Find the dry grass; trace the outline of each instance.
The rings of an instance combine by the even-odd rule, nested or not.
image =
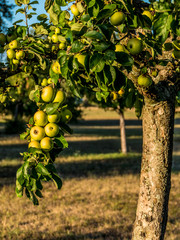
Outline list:
[[[101,119],[95,122],[86,114],[87,121],[74,126],[76,133],[72,136],[68,137],[69,149],[63,152],[56,162],[57,169],[63,180],[63,187],[59,192],[52,183],[45,183],[43,193],[44,197],[41,201],[38,207],[33,206],[29,200],[24,197],[20,199],[16,197],[14,192],[15,182],[15,172],[21,162],[19,155],[19,151],[24,151],[28,145],[24,142],[20,142],[18,136],[1,137],[0,146],[0,157],[1,155],[0,167],[0,239],[16,240],[23,240],[27,239],[36,240],[44,239],[49,240],[130,240],[135,214],[139,188],[140,152],[142,139],[140,126],[127,126],[128,146],[134,151],[126,156],[119,153],[119,132],[117,118],[114,118],[115,122],[109,121],[100,121],[103,116],[101,111]],[[174,152],[174,162],[172,176],[172,185],[169,208],[169,218],[165,240],[180,240],[180,199],[179,188],[180,184],[179,135],[179,127],[175,132],[176,134]],[[95,110],[93,116],[99,115],[99,111]]]

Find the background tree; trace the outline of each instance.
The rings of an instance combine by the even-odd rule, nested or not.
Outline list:
[[[139,198],[135,223],[133,233],[133,240],[149,239],[163,239],[166,227],[172,159],[174,117],[175,99],[179,89],[179,60],[180,47],[178,39],[180,34],[179,17],[179,1],[157,1],[153,0],[151,5],[142,1],[113,1],[109,3],[101,0],[95,1],[78,2],[70,8],[74,16],[71,22],[69,12],[61,10],[61,6],[66,6],[66,1],[45,1],[45,8],[50,16],[50,24],[47,23],[47,15],[38,16],[39,23],[31,25],[34,29],[34,35],[29,34],[29,25],[23,35],[17,38],[18,43],[12,52],[11,43],[6,46],[10,69],[14,68],[15,53],[20,50],[24,52],[16,69],[17,73],[6,81],[16,87],[19,74],[25,71],[34,78],[35,88],[30,94],[30,99],[35,101],[40,111],[44,114],[51,115],[57,111],[62,114],[62,119],[68,115],[63,101],[54,102],[53,98],[48,102],[44,95],[44,87],[39,85],[39,75],[48,76],[53,80],[48,89],[61,89],[64,82],[70,88],[74,95],[79,96],[79,88],[83,87],[95,92],[98,100],[110,101],[112,91],[117,92],[124,87],[126,93],[120,104],[126,104],[130,107],[136,104],[136,111],[141,112],[143,99],[143,151]],[[16,194],[21,197],[25,189],[26,195],[37,205],[37,196],[41,196],[40,192],[42,188],[41,181],[53,179],[60,189],[61,182],[56,173],[53,164],[55,157],[67,144],[62,133],[50,141],[55,148],[50,147],[50,151],[44,151],[42,143],[40,147],[30,148],[28,152],[24,153],[24,163],[17,173]],[[17,2],[20,6],[23,2],[25,6],[19,11],[25,13],[26,19],[31,17],[32,13],[27,14],[27,9],[31,9],[32,2],[22,0]],[[28,131],[22,136],[29,139],[29,133],[33,130],[35,120],[30,119]],[[66,123],[60,120],[59,125],[64,132],[70,132]],[[115,47],[119,42],[125,50],[115,53]]]

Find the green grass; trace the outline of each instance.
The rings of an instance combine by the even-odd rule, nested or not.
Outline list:
[[[132,125],[127,125],[127,139],[129,154],[123,155],[120,151],[120,146],[118,122],[118,115],[111,112],[104,112],[96,108],[85,109],[85,117],[86,121],[82,121],[76,125],[72,125],[74,131],[74,135],[66,137],[69,143],[69,148],[63,152],[56,160],[56,166],[63,181],[63,188],[58,192],[52,182],[44,184],[43,196],[38,207],[33,205],[29,200],[24,197],[20,199],[16,197],[14,190],[15,186],[15,177],[16,171],[22,162],[22,158],[18,153],[27,149],[27,142],[19,140],[19,136],[1,136],[0,149],[0,239],[19,240],[29,239],[34,240],[46,239],[55,240],[130,240],[136,209],[139,187],[139,176],[141,160],[142,136],[142,130],[140,126]],[[172,175],[172,186],[169,205],[169,216],[165,240],[180,240],[180,196],[179,192],[180,180],[180,172],[179,129],[175,128],[174,155],[174,159]],[[130,120],[133,120],[133,113],[131,111],[126,113],[126,119],[129,114]]]

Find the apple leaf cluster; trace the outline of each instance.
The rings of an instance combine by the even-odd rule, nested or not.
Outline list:
[[[180,18],[176,2],[167,4],[164,0],[160,2],[154,1],[150,4],[140,1],[111,1],[111,3],[101,0],[87,0],[75,2],[71,7],[72,19],[68,10],[62,10],[61,6],[68,6],[68,2],[64,0],[45,0],[45,8],[49,16],[42,14],[36,17],[39,22],[31,25],[20,26],[18,20],[11,29],[11,33],[6,36],[7,41],[2,44],[8,58],[8,65],[11,76],[5,80],[13,86],[17,86],[21,80],[19,74],[26,74],[32,78],[34,83],[29,95],[30,100],[35,101],[40,111],[48,115],[52,115],[57,111],[64,112],[67,106],[62,106],[61,101],[54,102],[54,93],[57,93],[65,84],[75,96],[81,97],[82,89],[88,89],[88,91],[94,92],[97,100],[106,104],[115,104],[121,108],[125,107],[130,108],[135,107],[136,116],[140,117],[143,105],[143,99],[146,97],[153,98],[154,102],[161,98],[160,86],[165,83],[177,85],[176,92],[178,92],[179,59],[180,48],[179,45]],[[56,146],[57,142],[64,146],[65,142],[61,134],[61,139],[52,143],[54,147],[47,153],[43,153],[42,142],[30,144],[42,148],[37,152],[29,148],[29,152],[24,155],[25,159],[38,158],[45,160],[34,163],[33,169],[39,164],[45,167],[49,165],[48,154],[52,160],[51,154],[56,153]],[[27,23],[32,14],[27,11],[32,8],[35,11],[31,5],[36,4],[37,1],[30,2],[29,0],[16,0],[16,4],[20,6],[19,12],[24,14]],[[69,132],[69,127],[60,121],[58,124],[62,132]],[[38,132],[34,122],[32,121],[25,137],[27,139],[33,128]],[[23,184],[29,183],[28,191],[31,191],[32,184],[28,174],[28,180],[23,182]],[[24,173],[24,166],[21,171]],[[48,137],[47,134],[42,137]],[[49,145],[52,146],[50,141]]]

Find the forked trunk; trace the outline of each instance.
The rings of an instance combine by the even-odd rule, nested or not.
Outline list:
[[[127,144],[126,139],[125,124],[124,114],[121,110],[119,113],[120,119],[120,130],[121,146],[121,152],[125,154],[127,153]]]
[[[167,223],[169,194],[171,185],[171,172],[172,158],[173,142],[174,120],[174,101],[172,96],[172,99],[168,101],[161,101],[153,105],[148,102],[148,99],[145,99],[145,105],[143,111],[143,151],[141,168],[140,187],[139,197],[132,239],[135,240],[163,240]]]

